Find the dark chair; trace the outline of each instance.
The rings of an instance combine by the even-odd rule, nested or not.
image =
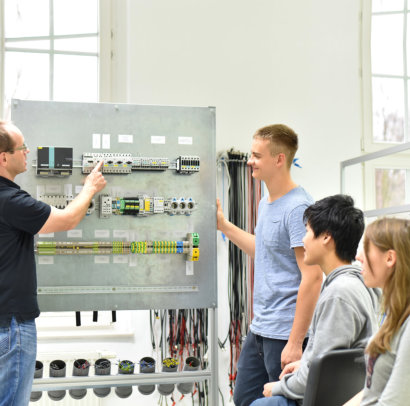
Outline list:
[[[364,358],[364,350],[362,349],[354,349],[336,350],[322,354],[312,361],[309,371],[304,399],[303,406],[341,406],[356,394],[362,390],[365,382],[366,370]]]

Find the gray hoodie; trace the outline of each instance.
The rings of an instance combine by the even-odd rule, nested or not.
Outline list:
[[[328,275],[323,284],[310,327],[310,332],[308,344],[302,356],[300,368],[294,373],[285,375],[283,379],[272,388],[272,396],[279,395],[292,399],[302,400],[304,395],[310,363],[318,355],[332,350],[365,347],[369,338],[378,329],[378,317],[379,301],[381,294],[381,290],[367,288],[364,283],[359,268],[352,265],[346,265],[336,269]]]

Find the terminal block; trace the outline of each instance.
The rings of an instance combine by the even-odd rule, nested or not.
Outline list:
[[[65,209],[69,203],[73,200],[73,196],[59,195],[40,195],[37,199],[41,201],[59,209]],[[92,214],[95,210],[95,199],[92,199],[86,213],[86,215],[88,215]]]
[[[199,172],[200,166],[200,160],[199,156],[181,156],[177,158],[177,163],[176,167],[177,173],[186,174],[191,174],[197,172]]]
[[[195,201],[191,198],[171,198],[166,201],[166,212],[171,215],[187,215],[187,216],[191,215],[193,211],[196,207],[196,205]]]
[[[37,200],[43,201],[43,202],[59,209],[65,209],[72,199],[72,196],[58,195],[40,195]]]
[[[188,233],[186,240],[166,241],[167,240],[151,241],[134,241],[130,242],[124,241],[117,241],[105,242],[101,241],[83,242],[67,242],[45,241],[38,241],[36,245],[36,253],[39,255],[102,255],[151,254],[186,254],[188,261],[199,261],[199,237],[198,233]]]
[[[108,195],[103,195],[103,194],[99,196],[100,200],[100,206],[99,204],[100,212],[100,218],[108,218],[111,216],[112,212],[112,197]]]
[[[72,175],[73,159],[73,148],[65,147],[39,146],[37,149],[37,162],[36,175],[44,177],[51,177],[55,176],[60,177],[66,177]]]
[[[162,171],[168,169],[169,167],[169,159],[167,158],[145,157],[134,157],[133,159],[132,166],[132,170],[158,170]]]
[[[200,253],[199,248],[199,234],[197,233],[190,233],[187,235],[188,243],[189,241],[189,246],[188,261],[198,261]]]

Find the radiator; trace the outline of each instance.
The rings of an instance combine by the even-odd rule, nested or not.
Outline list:
[[[43,363],[43,378],[49,378],[49,363],[57,359],[62,360],[66,363],[66,376],[72,376],[73,363],[77,359],[87,359],[92,365],[89,374],[94,376],[94,362],[100,358],[105,358],[110,359],[112,363],[116,358],[116,354],[103,351],[91,351],[87,352],[57,352],[37,353],[37,359]],[[94,394],[92,388],[87,388],[87,394],[82,400],[77,400],[72,398],[67,390],[64,398],[60,401],[55,401],[50,399],[47,392],[43,391],[40,399],[35,402],[30,402],[30,406],[80,406],[102,406],[102,400]]]

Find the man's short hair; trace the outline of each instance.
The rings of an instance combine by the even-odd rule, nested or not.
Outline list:
[[[14,146],[14,141],[11,136],[9,132],[9,128],[8,127],[13,124],[9,121],[3,120],[0,119],[0,152],[9,152],[13,150]]]
[[[270,141],[270,146],[273,157],[279,153],[284,153],[286,157],[287,163],[288,168],[290,168],[298,148],[298,135],[289,127],[285,125],[281,124],[276,124],[263,127],[257,130],[253,137]]]
[[[354,207],[354,201],[351,196],[339,194],[327,197],[318,201],[306,209],[304,215],[304,221],[312,230],[316,238],[325,233],[330,234],[334,241],[336,254],[342,261],[352,262],[355,258],[358,246],[364,230],[364,221],[363,212],[359,209]]]

